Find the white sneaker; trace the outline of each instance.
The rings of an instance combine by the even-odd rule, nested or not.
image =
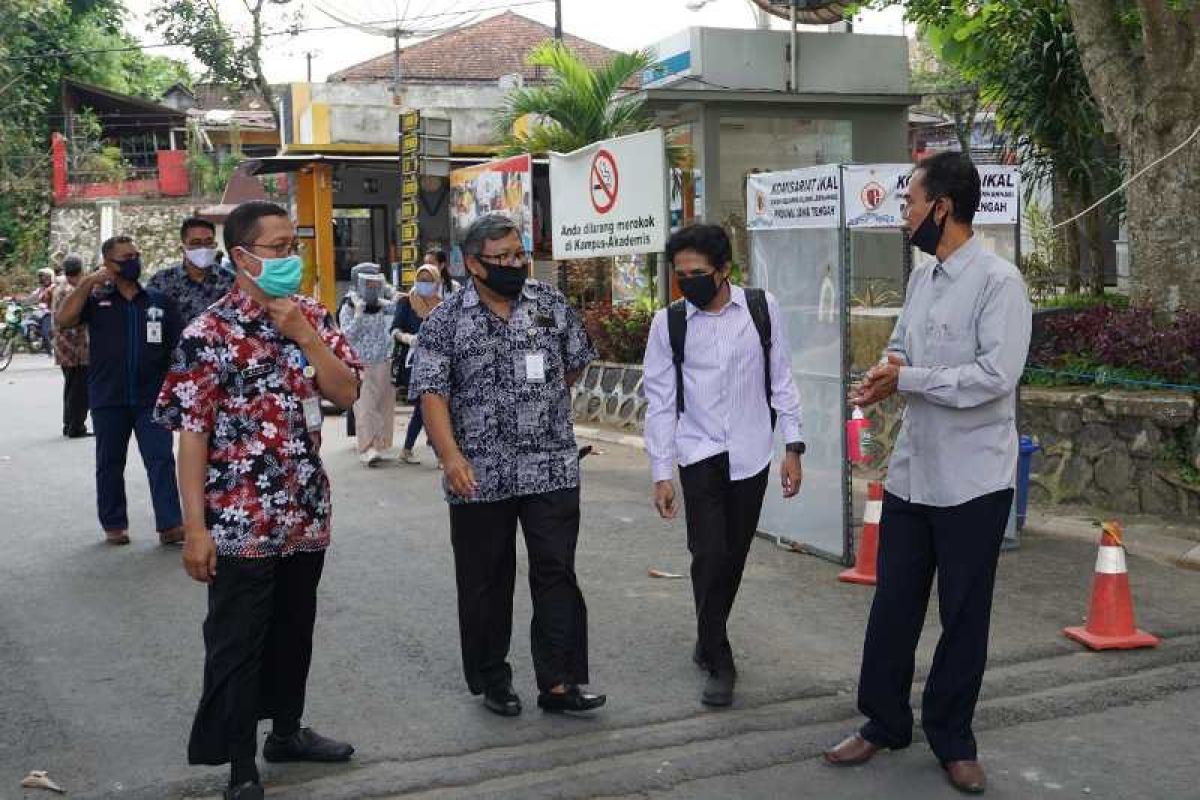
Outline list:
[[[401,451],[400,460],[407,464],[415,465],[421,463],[420,459],[413,454],[412,450],[406,449]]]
[[[361,464],[366,467],[373,467],[380,459],[379,452],[374,448],[372,447],[360,454],[359,459]]]

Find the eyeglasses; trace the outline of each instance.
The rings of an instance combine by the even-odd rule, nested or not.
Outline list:
[[[486,265],[490,264],[511,267],[522,267],[528,265],[530,261],[530,256],[526,251],[515,253],[481,254],[477,256],[480,262]]]
[[[249,248],[258,248],[272,254],[276,257],[284,257],[291,255],[303,254],[305,250],[305,244],[297,239],[292,241],[278,244],[256,243],[258,242],[245,243],[241,246]]]
[[[677,279],[682,279],[698,277],[710,276],[715,274],[716,270],[709,268],[695,268],[693,269],[679,268],[672,267]]]

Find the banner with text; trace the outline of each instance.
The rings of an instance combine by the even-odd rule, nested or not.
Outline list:
[[[899,227],[903,224],[901,216],[901,198],[906,193],[914,164],[871,164],[867,165],[849,165],[844,168],[844,188],[846,223],[849,228]],[[981,181],[981,197],[974,221],[975,225],[1017,225],[1019,210],[1020,172],[1018,167],[1005,165],[976,165]]]
[[[848,165],[844,167],[843,177],[846,226],[850,228],[894,228],[902,226],[901,209],[901,193],[906,190],[913,164],[893,163],[886,164]]]
[[[669,221],[665,217],[667,205],[664,135],[660,128],[651,131],[598,142],[568,154],[550,153],[550,180],[553,228],[553,258],[560,260],[658,252],[664,249]]]
[[[981,182],[981,200],[974,219],[975,225],[1017,225],[1019,215],[1020,167],[1003,165],[978,165]]]
[[[824,165],[815,167],[776,172],[751,174],[747,176],[747,228],[753,230],[815,228],[835,228],[841,225],[840,170],[837,165]]]

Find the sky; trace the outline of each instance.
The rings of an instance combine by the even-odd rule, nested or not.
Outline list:
[[[566,32],[621,51],[646,47],[688,26],[754,28],[754,18],[747,0],[712,0],[700,11],[690,11],[683,0],[562,0],[563,25]],[[409,26],[427,28],[436,24],[462,23],[472,18],[471,9],[481,9],[479,18],[493,15],[507,8],[553,27],[555,5],[549,0],[328,0],[294,0],[287,8],[304,7],[304,27],[340,26],[339,22],[322,13],[317,6],[324,5],[344,20],[357,23],[393,20],[406,9]],[[305,81],[307,66],[305,53],[313,53],[312,80],[322,82],[326,75],[391,51],[391,40],[344,26],[292,36],[270,37],[264,51],[265,72],[272,83]],[[911,33],[911,26],[905,27],[899,8],[865,13],[854,23],[857,32],[891,34]],[[160,43],[162,36],[150,28],[149,11],[159,0],[125,0],[131,13],[126,26],[141,43]],[[224,16],[238,24],[247,18],[242,0],[216,0]],[[151,52],[191,61],[188,50],[181,48],[154,48]],[[268,29],[284,27],[278,15],[265,23]],[[775,27],[787,28],[785,20],[775,20]],[[194,75],[203,71],[192,61]]]

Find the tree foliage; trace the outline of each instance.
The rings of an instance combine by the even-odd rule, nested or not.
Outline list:
[[[64,127],[59,106],[62,79],[70,77],[118,92],[155,99],[175,81],[191,82],[185,64],[144,53],[123,29],[125,9],[120,0],[5,0],[0,15],[0,169],[0,271],[27,274],[46,263],[50,199],[49,133]]]
[[[1121,175],[1132,179],[1124,194],[1135,298],[1170,313],[1181,307],[1200,308],[1200,208],[1193,200],[1200,191],[1200,143],[1192,137],[1200,117],[1200,59],[1196,58],[1196,43],[1200,38],[1200,2],[1196,0],[872,0],[863,6],[903,6],[909,19],[940,35],[940,56],[973,74],[994,76],[1003,119],[1026,136],[1022,143],[1036,170],[1054,169],[1057,195],[1081,209],[1106,192],[1118,170],[1110,153],[1119,145]],[[1100,216],[1090,214],[1082,218],[1085,238],[1092,249],[1100,247]]]
[[[272,88],[264,72],[261,55],[265,36],[279,32],[290,32],[294,35],[302,23],[304,9],[294,6],[291,14],[287,8],[293,0],[242,0],[249,19],[248,29],[243,31],[222,15],[218,5],[210,0],[159,0],[153,11],[154,24],[164,35],[167,41],[189,47],[195,57],[207,69],[206,80],[225,86],[235,93],[253,90],[263,97],[278,126],[280,122],[279,113]]]
[[[1115,133],[1129,176],[1127,215],[1135,299],[1170,315],[1183,307],[1200,309],[1200,209],[1194,201],[1200,189],[1200,146],[1195,138],[1200,107],[1200,60],[1196,56],[1196,42],[1200,35],[1200,3],[1194,0],[1067,0],[1079,44],[1083,66],[1108,128]]]
[[[938,57],[979,89],[982,102],[996,114],[997,123],[1019,156],[1027,191],[1050,184],[1056,188],[1057,217],[1064,219],[1089,206],[1118,182],[1119,166],[1106,139],[1101,112],[1089,86],[1066,0],[885,0],[872,5],[904,5],[907,17],[916,23]],[[1103,264],[1103,209],[1098,209],[1082,219],[1082,232],[1094,265]],[[1066,281],[1072,290],[1079,288],[1078,257],[1074,252],[1067,260]],[[1103,271],[1093,268],[1092,291],[1103,292]],[[1067,234],[1073,248],[1078,249],[1078,232],[1068,225]]]
[[[638,97],[623,96],[623,87],[652,64],[653,60],[649,52],[619,53],[598,69],[590,67],[561,41],[549,40],[531,51],[526,63],[548,70],[549,85],[513,89],[506,98],[504,110],[496,120],[496,131],[507,154],[559,152],[569,152],[604,139],[640,132],[653,127],[653,122]],[[518,121],[528,116],[533,120],[523,132],[516,131]]]
[[[956,137],[963,152],[969,152],[976,117],[980,109],[980,95],[978,87],[964,76],[954,65],[940,62],[935,57],[929,58],[924,57],[929,47],[918,41],[918,58],[911,68],[912,88],[923,96],[923,106],[949,118],[953,124]]]

